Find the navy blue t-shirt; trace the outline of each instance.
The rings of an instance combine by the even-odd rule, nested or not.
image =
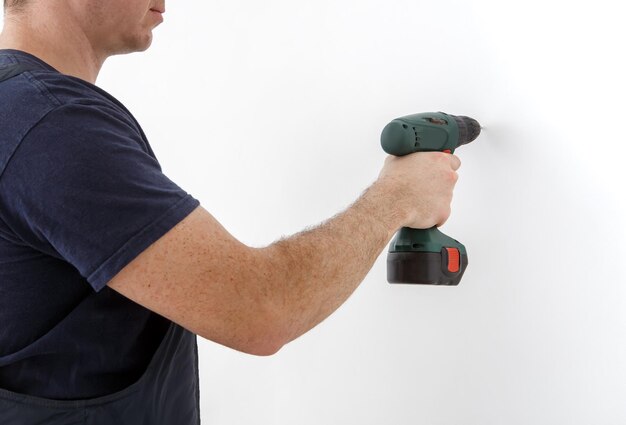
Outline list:
[[[107,282],[139,254],[194,210],[200,203],[165,176],[141,128],[129,111],[108,93],[81,79],[64,75],[34,56],[17,50],[0,50],[0,69],[15,62],[36,65],[38,70],[26,72],[0,83],[0,388],[51,399],[83,399],[113,393],[135,382],[145,370],[171,322],[124,297],[106,286]]]

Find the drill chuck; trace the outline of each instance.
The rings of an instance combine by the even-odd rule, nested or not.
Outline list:
[[[459,130],[459,137],[458,146],[462,145],[467,144],[475,140],[479,135],[481,131],[481,127],[479,123],[474,119],[469,117],[463,116],[452,116],[456,123]]]

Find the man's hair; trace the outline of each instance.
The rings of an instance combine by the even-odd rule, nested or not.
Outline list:
[[[10,10],[15,10],[15,11],[23,9],[28,0],[4,0],[4,9],[5,11]]]

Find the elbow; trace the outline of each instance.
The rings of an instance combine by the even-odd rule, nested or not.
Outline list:
[[[285,275],[280,262],[276,262],[276,254],[265,249],[253,249],[247,263],[249,269],[254,270],[254,275],[240,283],[243,289],[237,292],[244,295],[239,300],[235,310],[231,311],[227,328],[223,331],[228,343],[224,344],[240,352],[257,356],[272,356],[282,349],[284,345],[291,341],[289,330],[292,315],[287,310],[285,305],[281,279],[276,277]]]
[[[268,357],[274,355],[280,351],[284,344],[280,343],[265,343],[267,344],[257,345],[251,348],[248,352],[248,354],[264,357]]]
[[[258,356],[271,356],[277,353],[291,340],[288,329],[291,316],[286,310],[281,291],[283,285],[275,283],[281,281],[275,277],[286,274],[282,271],[275,272],[282,269],[277,265],[275,255],[265,249],[259,249],[255,251],[261,256],[259,261],[258,269],[265,271],[265,284],[259,287],[264,289],[257,295],[255,313],[251,321],[251,334],[248,340],[252,342],[248,348],[247,353]]]
[[[266,328],[262,329],[257,328],[244,331],[240,329],[236,331],[232,329],[228,332],[228,336],[218,337],[210,332],[200,333],[196,333],[201,337],[240,352],[251,355],[264,357],[271,356],[277,353],[287,343],[281,338],[277,337],[275,333]]]
[[[247,320],[239,328],[238,335],[232,343],[228,345],[237,350],[247,354],[264,357],[271,356],[279,352],[282,348],[289,340],[285,337],[284,322],[276,312],[275,310],[265,309],[259,309],[253,316],[249,316]]]
[[[253,335],[250,335],[249,341],[251,341],[246,348],[248,353],[257,356],[271,356],[279,352],[288,341],[285,337],[285,333],[283,329],[283,321],[278,319],[274,313],[269,319],[263,320],[258,320],[255,322],[259,325]]]
[[[238,350],[251,355],[266,357],[271,356],[279,352],[286,343],[284,339],[278,336],[276,332],[272,332],[270,329],[265,329],[250,336],[247,342],[238,348]]]

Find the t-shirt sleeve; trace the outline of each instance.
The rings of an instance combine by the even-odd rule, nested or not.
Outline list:
[[[111,107],[72,104],[58,107],[41,120],[23,139],[0,178],[0,216],[21,241],[43,253],[66,261],[73,265],[96,291],[100,291],[122,268],[194,210],[200,203],[164,175],[157,160],[152,156],[139,128],[127,115]]]

